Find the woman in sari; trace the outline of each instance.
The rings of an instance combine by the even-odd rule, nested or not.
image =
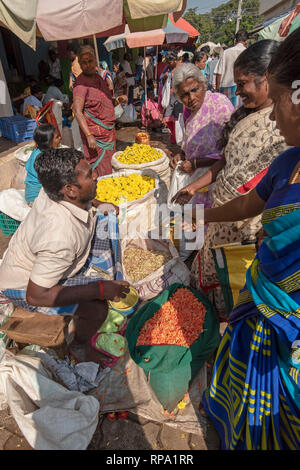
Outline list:
[[[97,171],[99,177],[112,172],[111,159],[115,149],[116,140],[114,102],[112,94],[107,85],[96,71],[96,61],[94,51],[91,46],[82,46],[78,55],[79,63],[83,73],[76,79],[73,90],[73,110],[79,125],[85,157],[92,166],[92,169]],[[119,97],[119,102],[125,102],[128,97]]]
[[[126,79],[126,75],[121,64],[119,63],[114,63],[113,68],[115,74],[114,85],[114,96],[116,97],[120,96],[125,95],[127,96],[128,90],[128,84]]]
[[[173,169],[179,164],[180,171],[191,174],[198,168],[202,168],[204,172],[216,162],[222,158],[223,149],[218,147],[218,142],[221,137],[225,123],[229,120],[234,109],[230,101],[225,95],[208,91],[206,79],[198,67],[189,63],[184,63],[174,71],[173,86],[174,91],[183,104],[190,110],[190,115],[185,124],[185,128],[184,139],[181,153],[174,156],[171,160],[170,164]],[[205,207],[211,207],[212,203],[211,190],[206,193],[196,194],[195,202],[199,204],[204,204]]]
[[[300,108],[298,83],[300,56],[300,30],[299,28],[281,43],[268,68],[269,95],[274,104],[270,118],[274,121],[289,146],[295,146],[282,153],[274,160],[265,176],[256,187],[245,195],[235,199],[220,207],[205,210],[205,222],[237,221],[263,214],[262,219],[265,237],[251,266],[246,273],[246,285],[240,292],[239,299],[229,318],[229,323],[218,350],[210,385],[204,394],[204,409],[213,422],[220,435],[223,449],[269,450],[274,449],[300,449],[300,347],[300,195],[299,191],[300,175]]]
[[[238,58],[235,64],[234,71],[237,88],[237,94],[243,99],[243,106],[234,112],[224,129],[219,145],[225,149],[223,158],[214,164],[208,172],[195,182],[179,191],[175,197],[176,201],[183,204],[188,202],[198,190],[215,182],[214,188],[212,192],[213,207],[218,207],[242,194],[246,194],[250,190],[259,182],[266,173],[269,166],[279,153],[286,149],[286,144],[276,127],[269,117],[272,107],[272,101],[268,95],[266,76],[267,67],[278,47],[278,42],[270,40],[264,40],[256,43],[244,51]],[[221,289],[218,285],[218,280],[211,248],[217,245],[255,240],[256,234],[261,227],[261,216],[241,222],[210,224],[205,233],[204,245],[195,258],[192,267],[196,287],[205,290],[221,316],[227,316],[225,304]]]

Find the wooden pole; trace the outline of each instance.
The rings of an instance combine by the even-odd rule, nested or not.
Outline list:
[[[146,48],[144,45],[144,75],[145,93],[145,111],[147,111],[147,81],[146,64]],[[147,129],[147,117],[146,119],[146,131]]]
[[[94,34],[93,36],[94,46],[96,57],[97,67],[100,67],[100,63],[99,58],[98,48],[97,44],[96,35]]]
[[[244,0],[239,0],[237,16],[236,30],[235,34],[236,33],[239,31],[240,26],[240,22],[242,18],[242,1]]]

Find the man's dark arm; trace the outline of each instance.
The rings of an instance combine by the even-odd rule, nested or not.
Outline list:
[[[53,307],[70,305],[95,300],[100,300],[100,288],[98,282],[91,282],[90,284],[78,286],[65,286],[57,285],[50,288],[41,287],[30,280],[27,287],[26,298],[29,305],[44,307]],[[121,298],[124,298],[129,291],[129,284],[124,281],[103,281],[104,292],[104,299],[117,301]]]

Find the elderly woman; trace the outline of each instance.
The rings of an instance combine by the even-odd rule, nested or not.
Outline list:
[[[213,192],[213,207],[217,207],[254,188],[266,173],[269,166],[277,155],[287,148],[284,139],[276,128],[275,123],[271,121],[269,116],[272,109],[272,101],[268,94],[266,75],[267,68],[278,46],[277,41],[265,40],[256,43],[247,49],[240,55],[235,63],[234,70],[235,80],[237,84],[237,94],[243,99],[243,107],[234,112],[230,120],[223,130],[220,145],[225,148],[224,158],[212,165],[210,170],[194,183],[182,189],[175,197],[175,201],[182,204],[187,203],[197,191],[215,181],[215,186]],[[220,287],[216,287],[218,281],[211,249],[215,245],[254,240],[256,234],[261,227],[260,216],[243,222],[210,224],[206,232],[204,246],[195,258],[192,268],[195,278],[196,285],[207,291],[212,291],[208,294],[222,316],[226,314],[224,302]]]
[[[299,28],[282,42],[274,55],[268,68],[267,77],[270,98],[273,102],[270,119],[276,122],[277,127],[289,146],[295,146],[283,152],[273,161],[264,177],[254,189],[243,196],[235,198],[223,206],[210,209],[204,212],[206,222],[236,221],[251,218],[263,213],[262,222],[266,236],[246,276],[246,286],[241,290],[238,302],[229,318],[229,325],[224,333],[216,358],[211,384],[204,394],[204,409],[213,421],[220,436],[223,450],[300,450],[300,396],[299,391],[300,347],[300,282],[299,277],[300,255],[300,195],[299,190],[300,176],[300,113],[299,94],[295,87],[299,77],[300,47],[300,30]],[[244,104],[250,103],[244,91]]]
[[[114,101],[110,90],[105,82],[97,72],[96,67],[96,61],[94,51],[91,46],[82,46],[78,54],[78,58],[82,73],[78,77],[75,82],[73,90],[73,110],[79,125],[85,157],[92,166],[93,170],[97,171],[98,177],[112,173],[111,158],[115,150],[116,137],[115,134],[115,122]],[[124,103],[127,99],[126,97],[121,97]]]
[[[217,145],[221,137],[225,123],[230,120],[231,115],[234,110],[233,106],[230,101],[225,95],[208,91],[206,87],[206,80],[200,69],[192,64],[186,63],[175,69],[173,80],[173,87],[174,91],[183,104],[190,110],[190,115],[185,124],[185,135],[181,153],[172,158],[170,164],[173,169],[181,160],[180,169],[184,172],[192,174],[198,168],[206,168],[210,167],[222,158],[223,149]],[[195,202],[201,203],[208,207],[212,205],[211,192],[198,194]]]

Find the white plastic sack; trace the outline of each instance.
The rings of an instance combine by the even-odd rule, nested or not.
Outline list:
[[[149,239],[137,238],[132,240],[125,239],[121,241],[122,253],[123,253],[129,248],[138,248],[146,250],[150,250],[159,251],[171,255],[173,258],[160,268],[139,281],[135,282],[132,281],[126,271],[123,265],[123,270],[124,280],[127,280],[138,292],[140,299],[145,300],[149,300],[155,297],[171,285],[175,283],[180,283],[184,285],[189,285],[190,281],[190,272],[185,264],[180,258],[176,249],[170,240],[155,240]]]
[[[25,165],[35,147],[35,143],[33,142],[29,144],[22,147],[18,149],[14,152],[14,157],[16,158],[20,165],[26,166]]]
[[[183,114],[181,112],[178,117],[178,120],[175,121],[175,134],[176,142],[178,146],[181,146],[183,141],[185,129],[184,126]]]
[[[74,148],[79,151],[83,152],[83,146],[81,137],[80,132],[79,125],[75,117],[73,118],[71,129],[72,127],[72,132]]]
[[[150,162],[139,164],[128,164],[122,163],[116,159],[122,152],[122,151],[115,152],[112,157],[111,164],[112,162],[112,167],[114,171],[125,170],[142,170],[146,169],[153,170],[158,177],[166,184],[168,190],[170,186],[171,173],[169,163],[170,162],[169,158],[162,149],[156,148],[154,149],[160,152],[162,156],[157,160]]]
[[[51,100],[49,101],[53,101],[53,105],[52,110],[56,120],[60,133],[62,133],[63,122],[62,111],[63,104],[61,101],[57,100]]]
[[[133,104],[128,104],[130,105],[125,105],[124,109],[123,107],[124,112],[122,114],[120,118],[118,118],[118,122],[126,123],[135,122],[137,119],[137,114],[135,108]]]
[[[209,168],[200,168],[195,171],[190,175],[186,173],[181,172],[179,168],[180,162],[179,162],[176,167],[173,174],[170,187],[167,204],[169,210],[175,212],[181,212],[183,208],[179,204],[175,204],[171,202],[172,199],[180,189],[181,189],[195,181],[199,178],[206,173]],[[191,254],[193,250],[187,248],[196,243],[196,234],[195,237],[192,233],[192,227],[186,234],[182,233],[182,237],[178,241],[178,248],[180,257],[183,261],[187,259]],[[194,206],[197,201],[197,193],[189,202],[189,204]],[[185,208],[185,213],[187,214],[189,208]],[[210,184],[210,189],[212,186]]]
[[[161,106],[165,109],[167,108],[170,102],[171,86],[171,74],[168,74],[168,76],[164,84],[162,91],[162,97]]]
[[[118,119],[123,115],[124,111],[124,110],[121,104],[120,104],[115,107],[114,106],[115,115],[116,119]]]
[[[179,166],[182,162],[178,162],[172,176],[170,188],[169,192],[167,205],[168,205],[169,210],[173,211],[175,210],[179,210],[180,206],[171,202],[172,198],[175,196],[178,191],[190,184],[198,179],[208,171],[210,167],[200,168],[194,171],[191,175],[183,172],[180,170]],[[190,201],[189,204],[193,204],[196,197],[195,195]],[[210,189],[213,187],[210,185]]]
[[[0,365],[0,393],[5,394],[11,413],[29,444],[36,450],[85,450],[89,444],[97,427],[98,421],[99,403],[97,399],[92,396],[87,396],[80,392],[70,391],[53,380],[50,371],[45,368],[39,358],[21,354],[14,356],[7,351],[5,357]]]
[[[25,189],[17,189],[12,188],[4,190],[0,193],[0,211],[4,213],[14,219],[18,221],[23,221],[26,217],[30,211],[30,208],[26,202],[25,197]]]

